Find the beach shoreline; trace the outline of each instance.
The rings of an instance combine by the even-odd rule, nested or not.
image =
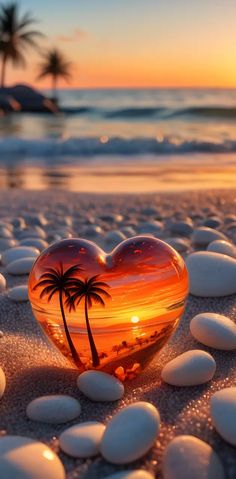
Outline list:
[[[191,155],[151,157],[151,156],[132,158],[113,156],[105,158],[101,157],[81,158],[75,161],[70,158],[57,159],[57,164],[49,163],[46,158],[26,160],[21,157],[10,163],[2,159],[0,167],[0,189],[7,189],[11,188],[29,190],[46,190],[55,189],[88,194],[154,194],[160,192],[164,194],[172,191],[176,193],[209,189],[220,190],[228,189],[233,190],[235,186],[236,170],[236,154],[220,154],[212,155]]]

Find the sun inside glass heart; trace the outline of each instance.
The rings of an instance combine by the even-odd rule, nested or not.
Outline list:
[[[80,239],[71,239],[63,240],[52,245],[42,253],[34,264],[29,280],[29,296],[34,314],[46,333],[63,354],[67,357],[81,370],[95,368],[114,374],[123,380],[133,378],[143,369],[166,342],[176,327],[184,310],[185,300],[188,293],[188,274],[182,257],[167,244],[155,238],[144,236],[125,240],[108,255],[92,242]]]

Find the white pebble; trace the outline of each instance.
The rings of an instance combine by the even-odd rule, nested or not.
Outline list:
[[[3,370],[0,366],[0,399],[3,395],[5,390],[6,384],[6,378]]]
[[[6,226],[0,225],[0,238],[12,238],[12,233]]]
[[[0,478],[5,479],[66,479],[64,467],[57,455],[46,445],[38,441],[36,441],[26,437],[6,435],[0,438]]]
[[[162,370],[161,375],[163,380],[167,383],[176,386],[194,386],[198,385],[203,384],[211,380],[214,375],[216,368],[216,364],[214,358],[208,353],[204,351],[200,350],[191,350],[181,354],[166,364]]]
[[[165,239],[165,242],[171,246],[173,248],[180,253],[182,253],[186,252],[189,248],[189,244],[187,240],[183,238],[177,238],[172,237],[174,238],[169,238]]]
[[[190,284],[190,292],[192,295],[204,297],[220,297],[230,295],[236,293],[236,260],[228,256],[212,252],[199,252],[189,255],[186,260],[186,263],[189,274]]]
[[[59,443],[61,448],[64,452],[70,456],[78,458],[86,458],[94,456],[98,454],[99,452],[101,440],[105,430],[104,424],[94,421],[89,422],[85,422],[80,424],[77,424],[67,429],[60,434],[59,439]]]
[[[21,275],[28,274],[30,273],[32,268],[35,261],[35,258],[31,257],[26,257],[10,262],[6,267],[6,271],[8,274],[15,275]]]
[[[164,479],[224,479],[225,477],[223,467],[220,460],[217,455],[211,447],[211,446],[196,437],[188,435],[180,435],[173,439],[168,445],[164,453],[163,462],[163,473]]]
[[[236,247],[231,243],[227,241],[221,240],[217,240],[210,243],[207,248],[208,251],[214,252],[227,255],[231,257],[236,258]]]
[[[46,241],[40,238],[27,238],[21,241],[20,240],[20,245],[23,246],[31,246],[36,248],[40,251],[41,251],[48,247],[49,245]]]
[[[16,247],[7,249],[3,252],[1,260],[3,265],[6,265],[11,262],[20,259],[27,257],[31,257],[35,258],[40,254],[39,250],[33,247],[19,246]]]
[[[192,240],[195,245],[202,246],[207,246],[207,245],[215,240],[221,239],[222,240],[227,240],[226,236],[222,233],[212,228],[206,227],[198,227],[194,232],[192,238]]]
[[[211,416],[214,426],[216,430],[224,440],[231,444],[231,445],[236,446],[236,387],[230,387],[221,390],[217,392],[212,396],[211,401]]]
[[[17,232],[17,239],[22,240],[26,238],[39,238],[44,239],[46,238],[46,234],[44,230],[39,226],[35,226],[32,228],[27,228]]]
[[[142,469],[138,469],[140,470],[129,470],[115,473],[111,475],[104,477],[104,479],[155,479],[153,475],[146,471]]]
[[[116,378],[108,374],[103,372],[90,370],[84,372],[78,377],[77,381],[77,385],[80,391],[86,396],[90,399],[94,401],[116,401],[122,398],[124,391],[124,387],[122,383]]]
[[[74,419],[80,415],[81,409],[80,403],[74,398],[66,395],[50,395],[39,397],[31,401],[28,405],[26,411],[27,416],[32,420],[42,422],[53,424],[58,424],[65,423]]]
[[[153,221],[142,223],[139,225],[138,226],[138,232],[141,234],[154,234],[152,235],[159,234],[163,229],[163,224],[159,221],[153,220]]]
[[[17,245],[17,241],[11,238],[0,238],[0,251],[2,252]]]
[[[213,313],[202,313],[193,317],[190,323],[190,330],[195,339],[196,339],[203,344],[210,347],[221,350],[231,350],[236,349],[236,326],[232,320],[225,316],[219,314]]]
[[[105,242],[109,245],[113,246],[118,245],[118,244],[126,239],[126,236],[122,232],[118,230],[116,230],[108,232],[105,238]]]
[[[0,293],[5,291],[6,287],[6,280],[4,276],[0,273]]]
[[[189,236],[192,234],[193,230],[193,224],[191,220],[187,220],[189,221],[181,221],[174,223],[171,224],[170,229],[173,234],[175,234],[185,236]]]
[[[127,464],[140,458],[147,453],[154,444],[158,435],[160,427],[160,416],[158,411],[152,404],[145,402],[136,402],[124,408],[114,415],[107,426],[101,444],[101,452],[104,458],[108,461],[115,464]]]
[[[28,301],[28,286],[26,285],[20,285],[12,288],[8,291],[8,295],[11,300],[15,302],[23,302]]]

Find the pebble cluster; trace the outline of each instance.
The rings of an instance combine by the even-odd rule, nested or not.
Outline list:
[[[236,215],[222,217],[207,207],[200,212],[194,210],[190,216],[178,210],[174,216],[162,213],[155,207],[139,205],[137,211],[131,208],[125,215],[110,211],[95,217],[89,213],[80,215],[76,218],[62,214],[56,218],[41,213],[29,214],[2,220],[0,224],[0,254],[2,269],[0,276],[0,290],[9,300],[20,304],[28,300],[26,278],[41,251],[54,241],[78,235],[96,242],[108,252],[126,238],[139,234],[153,235],[166,241],[185,258],[190,278],[190,292],[194,297],[214,298],[236,294]],[[98,371],[86,371],[77,378],[77,386],[82,395],[94,403],[94,407],[101,402],[120,401],[120,409],[106,421],[82,421],[83,409],[77,398],[61,394],[51,394],[34,398],[27,406],[26,413],[29,422],[34,421],[57,425],[75,422],[63,429],[58,436],[58,446],[63,453],[73,458],[85,459],[100,455],[108,462],[117,465],[126,465],[143,457],[161,438],[161,418],[158,409],[148,401],[135,401],[122,408],[124,386],[118,379]],[[165,364],[161,372],[162,382],[178,388],[198,386],[210,382],[218,368],[214,356],[214,350],[229,351],[236,349],[236,324],[228,317],[212,311],[206,311],[191,318],[190,331],[196,342],[196,348],[185,351]],[[9,479],[20,477],[24,479],[65,479],[66,475],[63,464],[53,449],[38,441],[26,437],[5,434],[0,437],[0,478]],[[171,440],[165,449],[162,464],[163,479],[225,479],[227,474],[218,456],[209,444],[194,436],[179,434]],[[221,438],[232,446],[236,446],[236,387],[222,389],[212,394],[210,400],[210,418],[215,429]],[[102,479],[151,479],[155,476],[143,469],[135,468],[107,475]],[[0,399],[4,394],[7,381],[3,370],[0,366]],[[7,289],[9,275],[26,281]],[[198,348],[199,344],[211,348],[210,352]],[[169,208],[164,204],[163,212]]]

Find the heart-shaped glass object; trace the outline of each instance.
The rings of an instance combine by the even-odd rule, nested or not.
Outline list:
[[[92,242],[80,239],[67,239],[53,244],[41,254],[34,264],[29,280],[29,296],[34,314],[48,336],[60,350],[66,356],[81,370],[95,368],[114,374],[123,380],[135,377],[164,345],[176,327],[183,312],[188,291],[188,275],[183,259],[175,250],[165,243],[155,238],[144,236],[137,236],[121,243],[108,255]]]

